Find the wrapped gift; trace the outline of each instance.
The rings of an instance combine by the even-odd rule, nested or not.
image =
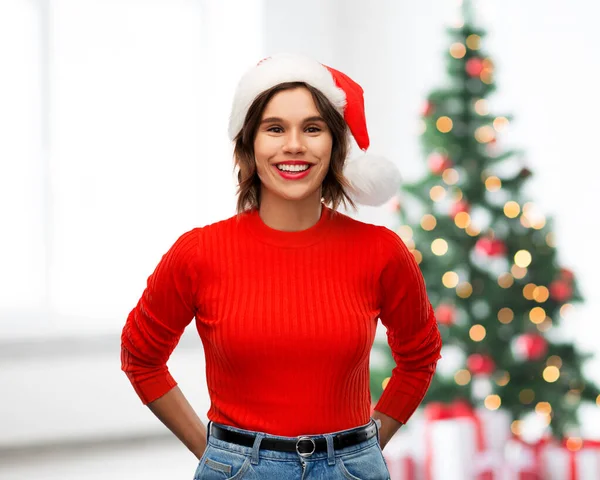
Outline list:
[[[542,451],[541,460],[544,480],[587,480],[600,479],[600,441],[592,440],[583,440],[575,441],[572,439],[561,444],[550,444]]]
[[[514,436],[508,440],[505,446],[505,460],[502,475],[503,480],[543,480],[542,473],[542,453],[549,443],[549,439],[542,439],[534,443],[525,442],[521,438]]]
[[[425,425],[426,447],[425,464],[427,480],[499,480],[503,462],[503,439],[509,430],[509,420],[505,412],[489,412],[490,415],[479,412],[466,402],[459,401],[451,404],[431,403],[425,407]]]
[[[413,434],[405,429],[402,429],[395,434],[385,447],[383,451],[383,455],[389,471],[391,480],[417,480],[421,478],[417,473],[417,461],[414,450]]]

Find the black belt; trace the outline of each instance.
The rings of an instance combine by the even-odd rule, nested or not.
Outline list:
[[[263,438],[260,444],[261,449],[285,452],[296,452],[302,456],[309,456],[317,452],[327,452],[327,444],[326,439],[322,436],[301,436],[294,439],[285,440],[283,439]],[[337,434],[333,436],[333,446],[336,450],[355,445],[362,442],[370,439],[377,434],[377,429],[373,420],[369,425],[347,432]],[[210,428],[210,436],[223,441],[247,447],[253,447],[256,436],[255,434],[245,433],[229,430],[221,427],[217,424],[211,423]]]

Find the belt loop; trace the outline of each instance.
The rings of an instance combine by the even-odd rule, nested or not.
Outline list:
[[[332,466],[335,465],[335,453],[333,443],[333,439],[332,435],[328,434],[325,434],[324,436],[326,440],[327,446],[327,453],[328,465]]]
[[[212,421],[209,420],[207,424],[207,441],[208,443],[208,439],[210,436]]]
[[[256,466],[259,462],[259,455],[260,445],[262,441],[262,439],[266,436],[262,433],[257,433],[254,442],[251,457],[251,464]]]
[[[372,417],[372,421],[374,422],[376,428],[376,432],[377,440],[378,444],[380,444],[380,434],[381,420],[377,419],[376,419]]]

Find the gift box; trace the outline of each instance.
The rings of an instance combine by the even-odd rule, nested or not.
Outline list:
[[[502,411],[476,410],[468,402],[459,401],[451,404],[431,403],[425,407],[425,437],[426,441],[425,470],[427,480],[503,480],[502,475],[504,460],[504,447],[510,434],[510,419],[507,413]]]
[[[502,480],[543,480],[542,471],[542,453],[548,444],[549,440],[542,439],[534,443],[529,443],[524,441],[520,438],[515,436],[508,440],[505,446],[504,463],[502,474]]]
[[[387,444],[382,452],[389,471],[391,480],[422,480],[422,476],[417,473],[418,469],[418,461],[415,454],[414,445],[412,441],[413,433],[404,428],[397,432]]]
[[[600,441],[592,440],[569,439],[561,443],[553,443],[546,446],[541,454],[542,474],[544,480],[591,480],[600,479]]]

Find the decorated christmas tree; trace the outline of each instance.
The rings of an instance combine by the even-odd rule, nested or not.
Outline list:
[[[561,265],[556,248],[552,222],[532,200],[525,198],[524,186],[533,174],[523,163],[523,152],[501,148],[501,134],[511,121],[511,116],[492,113],[488,99],[495,90],[494,64],[483,48],[484,31],[475,25],[469,3],[464,3],[462,24],[448,29],[450,39],[447,54],[447,84],[429,94],[422,112],[421,138],[427,173],[417,181],[403,186],[397,205],[398,219],[397,232],[408,246],[421,268],[443,338],[444,348],[442,355],[455,358],[456,369],[436,373],[424,403],[462,399],[475,406],[495,410],[501,407],[511,414],[513,433],[519,434],[522,418],[533,412],[541,416],[554,435],[561,438],[577,431],[577,411],[581,401],[600,401],[598,388],[584,378],[581,370],[586,358],[570,343],[561,343],[557,328],[572,304],[582,300],[574,273]],[[387,344],[377,340],[373,354],[371,387],[374,401],[378,399],[394,365]]]

